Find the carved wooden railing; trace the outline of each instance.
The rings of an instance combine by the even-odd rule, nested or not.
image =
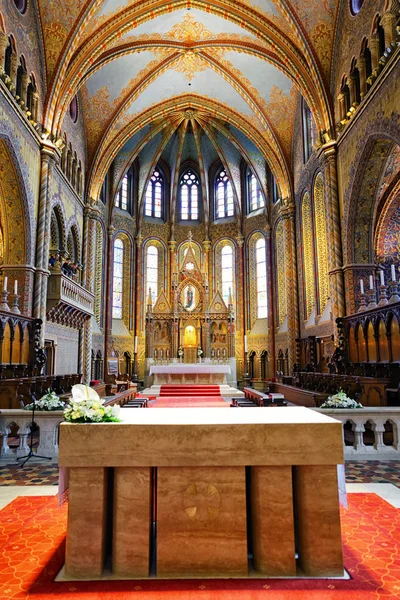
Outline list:
[[[71,278],[58,271],[52,271],[49,278],[47,297],[47,318],[52,321],[74,327],[81,327],[85,321],[94,314],[94,295],[87,290],[82,286]]]

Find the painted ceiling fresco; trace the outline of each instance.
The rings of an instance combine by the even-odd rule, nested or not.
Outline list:
[[[123,153],[131,136],[137,136],[142,127],[152,126],[142,137],[141,143],[150,143],[155,135],[161,135],[164,153],[170,138],[181,124],[193,121],[185,117],[185,110],[196,110],[195,122],[200,129],[230,125],[230,143],[236,148],[245,146],[233,132],[246,137],[269,163],[282,191],[290,165],[295,109],[298,92],[302,94],[312,111],[318,130],[329,135],[333,125],[328,89],[332,54],[334,29],[339,0],[221,0],[217,3],[201,0],[177,0],[172,3],[164,0],[38,0],[42,26],[48,91],[45,109],[45,125],[55,135],[63,131],[63,120],[68,117],[68,106],[78,91],[85,121],[91,196],[96,197],[103,177],[113,159]]]

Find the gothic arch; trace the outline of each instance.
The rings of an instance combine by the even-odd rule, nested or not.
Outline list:
[[[3,259],[5,264],[29,264],[33,257],[33,250],[31,244],[31,231],[28,223],[32,223],[28,206],[28,201],[21,171],[19,159],[13,150],[8,137],[2,136],[0,131],[0,212],[3,229],[4,255]]]
[[[373,261],[373,225],[378,183],[386,160],[394,144],[400,145],[400,121],[398,113],[393,113],[391,117],[384,117],[384,113],[379,113],[376,121],[368,125],[367,139],[361,138],[358,144],[357,154],[350,172],[349,182],[344,197],[345,210],[343,227],[344,237],[344,263],[365,263]]]

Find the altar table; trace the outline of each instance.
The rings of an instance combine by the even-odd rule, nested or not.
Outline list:
[[[216,385],[221,384],[226,384],[226,375],[231,374],[231,367],[227,365],[193,364],[178,364],[172,363],[168,365],[151,365],[149,374],[154,376],[154,385],[169,384],[212,384]]]
[[[232,409],[170,408],[154,410],[121,410],[122,423],[80,424],[61,423],[60,429],[59,465],[70,469],[70,482],[65,567],[65,577],[71,579],[94,579],[104,577],[106,560],[112,578],[148,578],[151,568],[160,578],[187,577],[343,576],[343,567],[336,465],[343,462],[341,422],[303,407]],[[249,571],[248,554],[253,557]]]

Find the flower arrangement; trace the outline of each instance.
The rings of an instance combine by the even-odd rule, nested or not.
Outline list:
[[[64,410],[65,406],[65,402],[64,402],[56,395],[54,391],[48,389],[47,393],[35,402],[35,408],[33,403],[24,406],[24,410],[32,410],[34,409],[40,411],[49,411]]]
[[[118,405],[112,406],[104,406],[104,401],[97,393],[94,389],[86,385],[77,384],[72,387],[72,399],[64,412],[65,420],[74,423],[90,423],[113,422],[119,422],[119,414],[120,408]]]
[[[320,408],[344,408],[348,409],[359,408],[363,408],[363,406],[358,402],[348,397],[346,393],[340,388],[338,392],[334,396],[329,396],[327,400],[322,404]]]

